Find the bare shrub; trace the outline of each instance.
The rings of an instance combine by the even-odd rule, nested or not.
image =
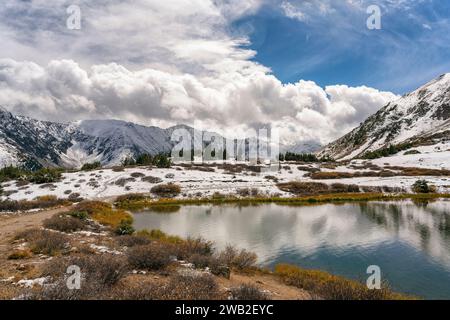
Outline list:
[[[136,178],[140,178],[145,176],[146,175],[140,172],[134,172],[130,174],[131,177]]]
[[[253,285],[249,284],[243,284],[238,287],[231,288],[231,295],[233,300],[269,300],[269,295],[263,292],[257,287]]]
[[[148,245],[143,245],[134,247],[129,250],[127,254],[129,264],[133,267],[140,269],[155,270],[160,270],[164,268],[170,264],[170,257],[167,251],[164,246],[153,244]]]
[[[237,191],[236,191],[239,196],[244,197],[249,197],[251,192],[249,188],[239,188],[241,189],[237,189]]]
[[[69,239],[64,235],[57,233],[51,232],[47,234],[47,235],[33,241],[31,250],[35,253],[40,253],[52,256],[57,254],[63,251],[66,247]]]
[[[132,182],[136,181],[135,180],[135,178],[129,177],[127,178],[120,178],[115,181],[114,184],[119,186],[124,187],[127,183]]]
[[[168,284],[161,293],[161,299],[168,300],[214,300],[222,298],[219,287],[214,278],[210,275],[204,274],[206,275],[179,275],[172,278],[171,279]]]
[[[377,186],[360,186],[361,190],[365,193],[379,193],[383,191],[381,187]]]
[[[222,261],[220,261],[218,257],[214,255],[209,255],[193,254],[186,260],[193,264],[195,268],[202,269],[208,268],[211,274],[228,279],[230,279],[231,272],[230,268],[226,265],[224,265]]]
[[[176,247],[177,251],[177,257],[181,259],[187,259],[193,255],[196,254],[204,256],[211,256],[214,252],[214,246],[213,242],[204,239],[200,237],[194,238],[189,237],[184,241]]]
[[[26,211],[34,209],[43,209],[66,205],[69,203],[65,200],[59,199],[55,196],[42,196],[30,201],[23,200],[21,201],[16,201],[8,200],[0,201],[0,212],[9,212]]]
[[[181,187],[175,184],[170,183],[168,184],[163,184],[155,186],[151,189],[151,192],[156,195],[160,197],[172,198],[178,196],[181,192]]]
[[[272,181],[276,183],[278,183],[279,179],[278,178],[274,176],[269,175],[264,177],[266,180]]]
[[[32,240],[37,238],[41,236],[42,230],[37,228],[33,228],[31,229],[27,229],[23,231],[21,231],[15,234],[14,239],[15,240],[24,240],[28,242],[32,241]]]
[[[122,195],[116,198],[116,202],[118,203],[134,201],[141,201],[146,199],[146,197],[144,195],[135,193],[131,193],[131,194]]]
[[[381,177],[392,177],[396,176],[396,173],[392,171],[388,170],[383,170],[379,172],[378,176]]]
[[[44,268],[42,276],[50,276],[57,281],[50,285],[44,286],[40,291],[36,292],[34,298],[38,299],[55,300],[96,299],[116,284],[126,275],[129,270],[125,258],[121,256],[108,254],[98,255],[91,255],[82,254],[65,258],[55,259],[47,263]],[[67,272],[67,268],[73,265],[78,266],[82,274],[81,290],[68,290],[66,282]]]
[[[258,188],[241,188],[236,191],[238,195],[245,198],[250,196],[255,197],[259,196],[259,192]],[[225,198],[225,196],[222,197]]]
[[[3,191],[2,194],[3,196],[8,197],[16,193],[18,193],[18,190],[6,190],[8,191]]]
[[[334,193],[355,193],[360,192],[359,186],[355,185],[348,185],[339,183],[335,183],[330,186],[330,191]]]
[[[39,253],[49,255],[55,255],[61,252],[66,248],[69,238],[65,235],[59,233],[46,230],[34,229],[30,229],[19,233],[14,237],[17,239],[23,239],[29,242],[32,253]]]
[[[16,182],[16,187],[21,187],[26,186],[30,184],[30,182],[26,180],[20,180]]]
[[[327,193],[329,190],[328,184],[313,182],[304,182],[292,181],[294,182],[290,182],[277,184],[277,186],[280,190],[291,193],[296,194],[302,194],[306,195],[315,194]]]
[[[152,280],[145,279],[138,282],[133,282],[119,283],[119,285],[115,286],[105,293],[102,294],[101,299],[116,300],[131,300],[135,301],[137,300],[141,301],[156,300],[161,299],[164,287],[157,283]]]
[[[129,270],[126,259],[123,256],[111,254],[103,254],[99,255],[91,254],[80,254],[65,258],[61,258],[50,261],[44,267],[43,275],[48,276],[57,277],[66,274],[68,267],[74,265],[78,266],[84,278],[88,281],[94,281],[103,286],[111,286],[115,284],[126,275]]]
[[[311,173],[319,172],[322,170],[319,168],[307,166],[299,166],[296,168],[300,171],[303,171]]]
[[[224,250],[220,252],[218,256],[218,260],[222,263],[226,265],[240,270],[244,270],[249,268],[254,267],[257,261],[257,255],[244,249],[239,250],[232,246],[227,246]]]
[[[203,268],[210,267],[217,264],[217,260],[212,256],[208,255],[192,254],[188,259],[189,262],[193,264],[197,268]]]
[[[145,245],[150,244],[151,241],[147,238],[142,236],[126,235],[122,236],[114,237],[119,246],[126,247],[131,247]]]
[[[339,179],[352,178],[354,175],[352,173],[346,172],[314,172],[311,174],[311,178],[314,179],[318,180],[333,179]]]
[[[86,221],[71,216],[65,215],[57,214],[52,217],[43,221],[43,226],[46,228],[68,233],[79,231],[87,229],[88,225]]]
[[[190,167],[185,167],[185,170],[193,170],[205,172],[215,172],[215,169],[211,167],[204,166],[198,165],[194,165]]]
[[[160,283],[147,279],[141,279],[138,281],[126,281],[129,279],[124,279],[114,286],[105,290],[100,291],[95,295],[94,299],[111,300],[183,300],[187,299],[194,300],[206,300],[208,295],[213,294],[209,299],[215,299],[222,298],[213,282],[209,279],[205,279],[204,276],[180,276],[171,277],[168,283]]]
[[[43,184],[38,187],[41,189],[56,189],[57,187],[57,186],[51,183],[45,183],[47,184]]]
[[[141,179],[141,180],[145,182],[147,182],[153,184],[157,184],[162,182],[164,181],[160,178],[152,176],[146,176]]]

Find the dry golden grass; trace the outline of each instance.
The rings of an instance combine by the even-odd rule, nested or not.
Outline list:
[[[136,234],[137,236],[146,238],[150,240],[155,240],[166,243],[175,244],[181,244],[185,242],[185,240],[180,237],[176,236],[168,235],[162,231],[160,230],[155,229],[150,231],[146,230],[142,230],[137,232]]]
[[[312,195],[300,195],[293,197],[282,197],[278,196],[266,197],[255,197],[242,198],[230,196],[223,198],[212,198],[176,199],[156,199],[158,200],[149,199],[124,203],[115,203],[118,207],[131,210],[136,210],[145,209],[156,207],[190,205],[197,205],[210,204],[214,205],[235,204],[240,206],[249,205],[255,205],[271,203],[275,203],[279,205],[295,205],[299,206],[308,205],[315,205],[333,203],[380,201],[411,200],[424,200],[443,199],[450,198],[450,193],[439,193],[417,194],[405,193],[394,188],[384,187],[367,187],[361,186],[360,189],[364,191],[359,193],[349,192],[337,192],[329,191],[329,193]]]
[[[125,210],[117,209],[118,210],[105,211],[97,212],[91,215],[93,219],[101,224],[115,228],[119,227],[122,223],[132,224],[133,220],[132,216],[126,211]]]
[[[8,260],[18,260],[27,259],[31,257],[32,255],[31,251],[28,249],[17,249],[19,250],[15,250],[8,256]]]
[[[19,287],[9,283],[5,282],[0,282],[0,300],[11,300],[15,298],[19,295],[21,291]]]
[[[133,220],[131,214],[126,211],[122,209],[114,209],[110,204],[98,201],[86,201],[78,204],[75,209],[77,211],[87,212],[90,216],[94,220],[103,225],[109,226],[113,228],[116,228],[124,224],[132,224]]]
[[[305,270],[295,266],[284,264],[280,264],[275,267],[275,274],[281,277],[284,282],[288,284],[308,291],[319,296],[319,298],[330,300],[398,300],[411,299],[413,298],[392,292],[386,284],[379,290],[370,290],[366,286],[359,282],[336,276],[320,270]]]

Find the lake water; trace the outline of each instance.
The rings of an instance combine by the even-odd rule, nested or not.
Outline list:
[[[430,299],[450,299],[450,201],[443,200],[429,203],[397,202],[377,202],[337,205],[331,204],[315,206],[284,206],[273,204],[254,206],[240,206],[232,205],[214,206],[210,205],[173,207],[172,212],[148,211],[135,212],[135,229],[160,229],[167,233],[184,237],[191,236],[201,236],[216,243],[218,250],[230,244],[256,252],[262,265],[272,267],[278,263],[288,263],[307,268],[324,270],[329,272],[365,282],[368,276],[366,272],[368,265],[378,265],[381,269],[383,279],[388,280],[394,290]]]

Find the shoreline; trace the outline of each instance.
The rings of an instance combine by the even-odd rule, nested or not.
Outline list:
[[[39,285],[37,280],[46,279],[38,267],[42,262],[51,263],[56,260],[85,258],[90,259],[95,257],[109,259],[116,257],[126,256],[128,251],[123,251],[123,247],[116,243],[122,239],[138,239],[146,236],[152,243],[165,248],[182,248],[191,240],[169,235],[157,230],[143,232],[135,232],[129,236],[119,236],[114,233],[114,228],[109,221],[103,219],[105,215],[97,215],[97,210],[103,210],[96,201],[84,206],[93,210],[90,214],[91,218],[101,224],[100,231],[86,232],[63,232],[42,227],[44,222],[52,217],[63,217],[76,209],[76,207],[64,207],[56,209],[44,210],[26,216],[10,217],[8,225],[8,232],[1,232],[0,242],[2,246],[0,261],[4,271],[2,275],[6,282],[2,282],[0,297],[7,298],[9,293],[16,295],[27,288],[21,289],[18,283],[30,283],[35,291],[43,290],[46,286]],[[364,284],[358,281],[333,274],[322,270],[306,269],[295,265],[279,264],[272,269],[250,265],[238,270],[230,266],[231,279],[219,275],[211,274],[223,292],[220,296],[226,300],[226,288],[247,285],[258,287],[261,291],[267,290],[271,292],[272,298],[276,300],[280,298],[296,300],[323,299],[337,299],[342,292],[356,300],[388,299],[399,300],[413,300],[418,298],[405,294],[391,291],[388,286],[380,290],[372,291],[367,289]],[[123,275],[123,281],[118,283],[126,288],[130,285],[144,286],[159,283],[164,283],[176,276],[178,271],[201,275],[205,273],[202,268],[187,266],[196,262],[187,257],[186,262],[179,260],[170,264],[165,271],[160,272],[136,268],[138,273],[130,272]],[[61,235],[67,238],[75,249],[62,253],[38,255],[29,252],[28,244],[17,240],[17,234],[30,229],[37,228],[48,235]],[[18,255],[11,261],[11,253],[24,253],[28,252],[27,256]],[[21,266],[29,266],[26,272],[21,271],[22,267],[16,269],[17,262]],[[112,209],[111,215],[121,214],[121,210]],[[211,243],[206,239],[198,244]],[[211,259],[214,256],[205,255]],[[127,249],[132,251],[134,246]],[[246,255],[253,253],[247,251]],[[89,249],[85,248],[88,243]]]
[[[118,208],[130,210],[138,210],[153,207],[170,206],[193,205],[214,204],[212,205],[231,204],[255,205],[262,204],[297,205],[301,206],[310,205],[315,205],[333,203],[348,203],[378,201],[398,201],[403,200],[430,201],[442,199],[450,199],[450,194],[447,193],[443,194],[436,193],[422,194],[394,194],[372,193],[353,193],[335,194],[326,194],[286,198],[276,197],[254,197],[242,198],[226,196],[222,198],[206,198],[176,199],[164,198],[158,199],[147,197],[147,194],[131,194],[122,196],[123,200],[117,197],[113,204]]]

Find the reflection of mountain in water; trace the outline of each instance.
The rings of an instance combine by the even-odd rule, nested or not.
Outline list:
[[[135,215],[137,228],[159,228],[167,232],[183,236],[199,235],[215,241],[220,249],[229,243],[255,251],[262,261],[271,260],[282,252],[290,251],[302,256],[314,255],[321,248],[327,248],[337,253],[354,248],[367,248],[397,241],[401,241],[424,253],[433,259],[450,266],[450,202],[440,201],[425,205],[421,204],[417,205],[409,201],[403,202],[376,202],[359,204],[294,207],[272,205],[243,207],[231,206],[187,206],[180,209],[179,214],[162,216],[149,214]]]
[[[450,202],[446,201],[435,201],[437,202],[421,203],[406,202],[402,203],[366,203],[360,205],[360,212],[376,224],[383,227],[385,230],[394,234],[401,240],[406,242],[416,248],[425,252],[432,258],[450,266]]]
[[[280,262],[296,264],[308,268],[317,268],[358,280],[366,279],[366,268],[374,264],[381,266],[383,275],[393,286],[395,290],[430,298],[449,298],[450,292],[450,201],[442,201],[416,204],[410,201],[402,202],[375,202],[356,204],[308,206],[299,207],[271,205],[253,206],[210,206],[182,206],[176,214],[164,214],[149,212],[135,215],[135,227],[153,229],[158,228],[168,233],[185,237],[190,236],[200,236],[216,242],[218,249],[230,244],[256,252],[262,264],[271,266]]]

